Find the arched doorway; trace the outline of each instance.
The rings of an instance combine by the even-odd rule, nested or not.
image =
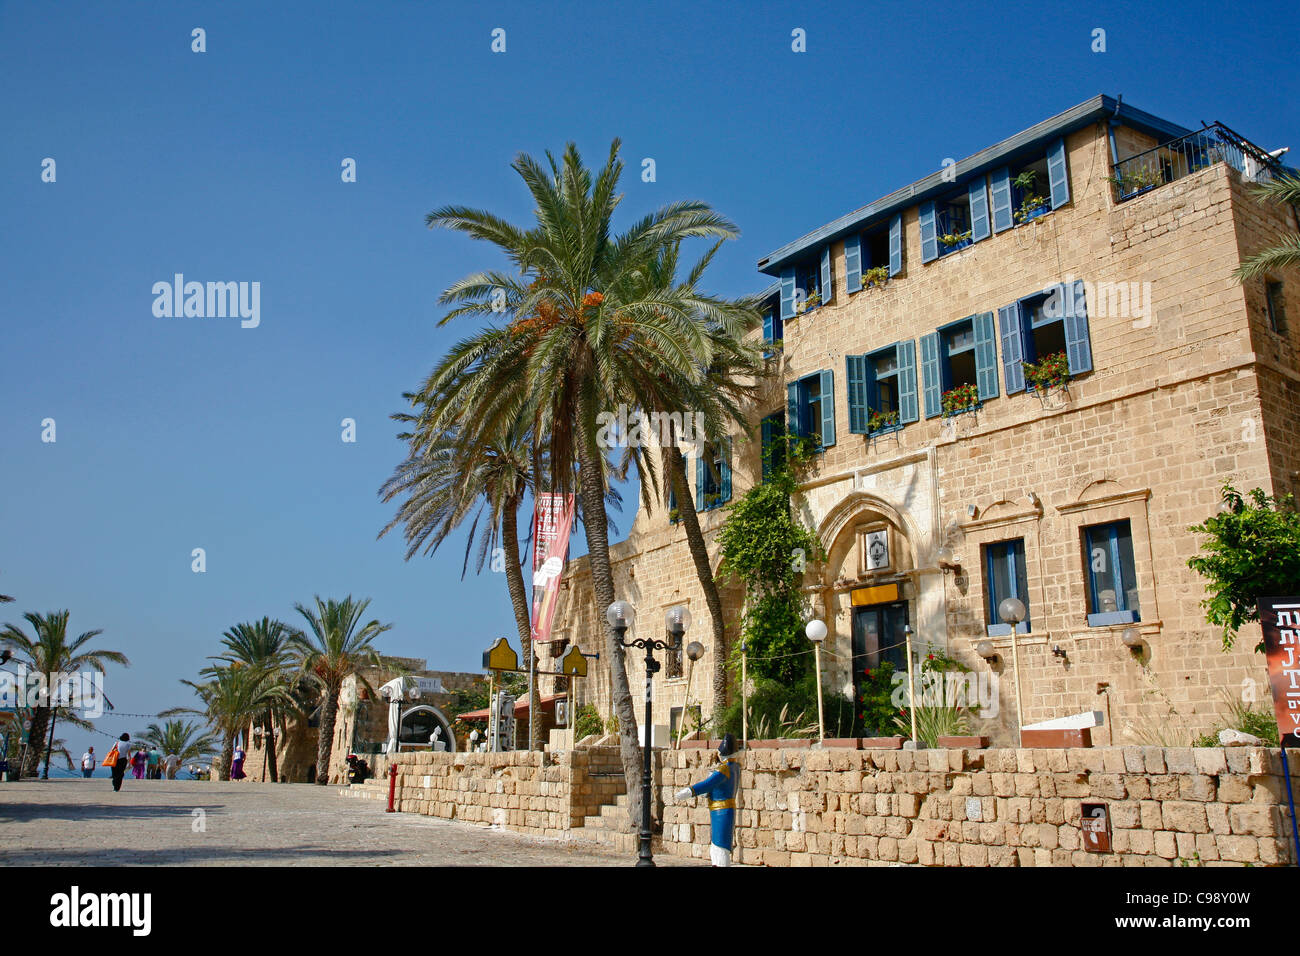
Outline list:
[[[430,748],[430,739],[436,731],[441,733],[439,739],[446,744],[446,752],[456,752],[456,740],[449,721],[438,708],[428,705],[416,705],[402,712],[398,727],[397,742],[398,750],[409,749]]]

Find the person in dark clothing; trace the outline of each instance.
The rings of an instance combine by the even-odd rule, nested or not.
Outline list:
[[[130,739],[129,734],[123,732],[117,744],[118,757],[112,769],[112,781],[114,790],[119,792],[129,761]]]

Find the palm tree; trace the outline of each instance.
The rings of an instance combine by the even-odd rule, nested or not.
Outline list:
[[[480,572],[489,554],[494,552],[499,541],[504,554],[504,569],[517,629],[530,673],[534,668],[529,604],[523,576],[518,536],[518,511],[526,495],[536,489],[536,469],[541,467],[533,453],[529,416],[521,415],[512,420],[498,438],[466,447],[457,441],[456,432],[429,433],[421,415],[399,413],[393,419],[414,424],[415,431],[397,436],[410,442],[409,454],[379,491],[383,502],[404,495],[396,517],[379,532],[381,538],[399,523],[404,524],[408,560],[423,547],[425,554],[434,552],[450,534],[473,513],[462,570],[463,580],[476,539],[478,543],[476,572]],[[539,750],[540,722],[535,719],[539,705],[536,682],[530,680],[530,750]],[[437,403],[429,394],[404,395],[416,407]]]
[[[182,764],[192,760],[209,760],[220,748],[220,742],[212,732],[197,722],[178,719],[169,719],[162,725],[151,723],[143,733],[137,734],[136,738],[146,745],[155,746],[164,754],[175,754]]]
[[[1241,281],[1250,280],[1287,267],[1300,264],[1300,231],[1286,236],[1276,244],[1244,260],[1234,274]],[[1252,192],[1260,201],[1290,206],[1300,211],[1300,177],[1279,173],[1272,180],[1256,184]]]
[[[457,344],[430,378],[435,384],[460,380],[446,390],[431,425],[445,429],[465,413],[469,431],[487,435],[517,409],[521,390],[537,407],[536,432],[546,438],[551,462],[550,491],[567,494],[576,480],[598,612],[602,615],[615,598],[609,554],[609,522],[603,506],[612,469],[598,440],[598,413],[623,403],[636,408],[669,409],[680,407],[660,372],[687,377],[709,364],[711,343],[701,318],[733,332],[734,317],[719,309],[717,303],[686,288],[647,289],[638,272],[660,249],[694,237],[728,238],[737,234],[736,227],[701,201],[676,202],[647,215],[616,236],[611,219],[622,196],[616,191],[623,167],[616,139],[601,170],[593,177],[572,143],[559,161],[548,152],[545,165],[522,153],[513,164],[535,201],[537,224],[525,231],[486,211],[457,206],[443,207],[427,215],[427,225],[457,230],[500,247],[517,272],[488,270],[465,277],[443,292],[441,302],[456,305],[442,321],[469,314],[492,321],[503,314],[511,320],[505,329],[493,327]],[[605,630],[632,824],[640,817],[638,733],[622,647],[611,628]]]
[[[373,619],[358,627],[371,599],[356,601],[350,595],[341,602],[333,600],[323,601],[316,595],[314,610],[295,603],[295,609],[307,620],[310,636],[301,633],[295,642],[303,673],[319,688],[319,732],[316,782],[322,786],[328,783],[339,692],[345,679],[362,668],[378,664],[378,653],[372,645],[373,640],[393,626]]]
[[[32,626],[30,635],[13,624],[6,624],[0,635],[0,645],[6,646],[32,671],[44,676],[47,693],[54,690],[55,675],[71,673],[89,669],[104,674],[106,662],[130,666],[127,657],[121,652],[101,649],[89,650],[85,645],[104,632],[98,629],[83,633],[69,642],[67,628],[70,613],[66,610],[46,614],[26,613],[23,618]],[[35,775],[40,765],[41,744],[45,740],[47,725],[52,737],[55,712],[49,705],[47,696],[47,703],[33,708],[29,739],[35,743],[29,747],[19,774]],[[46,774],[48,778],[49,759],[47,755]]]
[[[301,636],[298,631],[281,621],[265,617],[259,621],[238,624],[223,634],[222,643],[227,649],[218,659],[241,663],[271,676],[276,683],[287,684],[289,670],[294,660],[295,640]],[[267,745],[267,756],[271,781],[278,782],[278,769],[275,745],[275,728],[285,729],[284,709],[276,710],[273,701],[269,701],[265,713],[257,715],[257,719],[271,730],[272,736]]]
[[[199,675],[208,679],[202,683],[181,680],[196,692],[205,707],[199,711],[189,708],[172,708],[159,714],[164,718],[186,713],[202,713],[220,737],[222,747],[217,779],[229,780],[235,739],[254,717],[264,713],[272,704],[288,699],[288,690],[272,675],[236,661],[228,665],[205,668]]]

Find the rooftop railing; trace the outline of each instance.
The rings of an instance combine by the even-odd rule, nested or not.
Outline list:
[[[1113,166],[1114,175],[1109,178],[1116,188],[1116,202],[1122,202],[1221,162],[1225,162],[1251,180],[1267,180],[1282,169],[1278,161],[1219,122],[1123,160]]]

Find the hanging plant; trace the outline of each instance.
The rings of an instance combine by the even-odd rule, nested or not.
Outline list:
[[[898,411],[881,412],[868,409],[868,431],[873,434],[896,426],[899,421]]]
[[[978,387],[974,384],[965,384],[953,388],[942,394],[941,405],[944,418],[976,408],[979,404]]]
[[[968,230],[964,232],[945,234],[938,237],[938,241],[946,247],[950,248],[955,247],[965,242],[971,238],[972,232]]]
[[[878,288],[883,288],[889,280],[889,270],[887,266],[880,266],[865,270],[862,274],[862,282],[863,288],[874,286]]]
[[[1027,384],[1038,389],[1045,389],[1064,386],[1070,379],[1068,359],[1065,351],[1046,356],[1037,363],[1024,362],[1024,371]]]

